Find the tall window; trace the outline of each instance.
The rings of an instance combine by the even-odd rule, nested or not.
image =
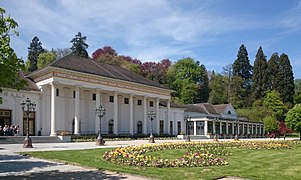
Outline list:
[[[173,121],[170,121],[170,135],[174,134],[173,133]]]
[[[92,100],[95,101],[96,101],[96,94],[94,92],[92,95]]]
[[[142,105],[142,100],[137,100],[137,105],[140,106]]]
[[[59,96],[59,89],[57,87],[56,92],[56,96]]]
[[[178,135],[181,134],[181,122],[178,122],[177,125],[177,130],[178,128],[177,133]]]
[[[114,102],[114,96],[109,96],[109,102]]]
[[[112,118],[109,122],[108,127],[108,132],[109,134],[113,134],[114,122]]]
[[[74,90],[73,92],[73,98],[77,97],[76,96],[76,92]]]
[[[152,101],[150,101],[149,104],[150,107],[154,107],[154,102]]]
[[[124,104],[129,104],[129,98],[124,98]]]
[[[160,120],[160,135],[163,135],[164,131],[164,121],[162,120]]]
[[[142,134],[142,123],[143,122],[139,121],[137,123],[137,134]]]

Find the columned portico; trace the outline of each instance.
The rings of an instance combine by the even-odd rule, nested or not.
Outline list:
[[[56,88],[54,83],[51,83],[51,132],[50,136],[55,136],[57,135],[56,124],[56,116],[55,118],[56,113],[55,109],[56,105],[56,101],[55,103],[56,97]]]
[[[80,89],[77,85],[75,88],[75,106],[74,121],[74,126],[75,124],[74,129],[75,127],[74,132],[74,134],[78,135],[79,133],[80,135],[80,126],[79,128],[80,124]]]

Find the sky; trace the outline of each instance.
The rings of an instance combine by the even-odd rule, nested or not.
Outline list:
[[[78,32],[87,37],[86,43],[90,46],[87,50],[90,56],[96,50],[105,46],[110,46],[116,50],[119,55],[131,56],[144,62],[149,61],[157,62],[167,58],[174,62],[183,58],[190,57],[205,65],[208,71],[222,72],[224,67],[234,62],[241,44],[246,45],[251,65],[253,65],[258,47],[262,47],[267,60],[276,52],[280,55],[284,53],[288,55],[292,65],[295,79],[301,79],[301,0],[175,0],[75,0],[0,0],[0,6],[6,10],[6,14],[11,16],[18,24],[19,36],[12,36],[11,44],[18,56],[27,59],[28,47],[34,36],[38,37],[42,43],[42,47],[49,50],[59,48],[69,48],[73,45],[70,42]]]

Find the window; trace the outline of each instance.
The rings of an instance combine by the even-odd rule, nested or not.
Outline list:
[[[95,101],[96,101],[96,94],[94,92],[92,95],[92,100]]]
[[[170,135],[174,134],[173,133],[173,121],[170,121]]]
[[[232,114],[231,111],[227,111],[229,112],[227,114],[231,115]]]
[[[178,122],[177,125],[178,131],[178,135],[182,134],[181,133],[181,122]]]
[[[150,101],[149,104],[150,107],[154,107],[154,105],[153,101]]]
[[[141,106],[142,104],[142,100],[138,100],[137,103],[138,106]]]
[[[142,123],[143,122],[139,121],[137,123],[137,134],[142,134]]]
[[[129,104],[129,98],[124,98],[124,104]]]
[[[74,90],[73,92],[73,98],[77,97],[76,96],[76,92]]]
[[[109,96],[109,102],[114,102],[114,96]]]
[[[109,122],[108,127],[108,132],[109,134],[113,134],[114,125],[114,121],[112,118]]]
[[[56,92],[56,96],[59,96],[59,89],[57,87]]]

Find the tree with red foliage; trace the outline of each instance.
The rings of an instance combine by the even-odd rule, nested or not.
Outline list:
[[[108,46],[105,46],[105,47],[98,49],[92,53],[92,59],[96,61],[100,61],[109,64],[121,66],[121,62],[116,51],[112,47]]]
[[[279,127],[279,133],[282,135],[286,136],[286,134],[291,133],[292,133],[292,130],[288,128],[285,122],[283,121],[281,121],[278,123]]]

